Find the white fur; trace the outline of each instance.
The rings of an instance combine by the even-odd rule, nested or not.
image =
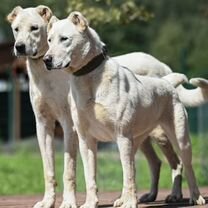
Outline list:
[[[174,181],[177,176],[181,176],[182,172],[182,164],[179,164],[176,169],[172,172],[172,182],[174,182]]]
[[[25,44],[26,48],[26,54],[20,54],[15,50],[15,55],[23,55],[27,57],[27,69],[29,77],[29,81],[30,97],[36,121],[37,136],[43,163],[44,176],[45,182],[45,192],[43,200],[34,205],[35,208],[51,208],[55,206],[55,190],[56,184],[55,175],[54,152],[54,148],[53,144],[54,136],[55,120],[59,121],[63,129],[64,135],[64,169],[63,180],[64,184],[63,201],[61,208],[76,208],[75,189],[75,172],[76,142],[77,138],[74,129],[67,97],[69,90],[68,77],[67,73],[63,71],[59,72],[57,71],[49,72],[46,68],[44,63],[42,57],[48,48],[46,36],[47,20],[38,13],[45,9],[46,9],[47,15],[51,16],[51,12],[50,9],[44,6],[38,6],[40,7],[23,9],[19,7],[14,9],[8,16],[12,20],[12,24],[15,40],[15,45],[21,42]],[[30,27],[34,25],[38,27],[37,31],[32,32]],[[18,32],[14,31],[18,27]]]
[[[176,92],[172,85],[163,79],[136,76],[129,70],[120,66],[108,57],[103,63],[92,72],[86,75],[78,77],[72,75],[70,76],[72,117],[79,137],[80,150],[84,166],[87,192],[86,201],[82,208],[90,208],[97,207],[98,200],[97,196],[96,175],[96,147],[97,141],[113,141],[117,142],[120,154],[123,171],[123,189],[121,197],[113,203],[115,207],[132,208],[137,208],[135,177],[134,155],[138,146],[145,140],[150,133],[157,125],[161,125],[171,141],[178,149],[185,168],[191,195],[191,200],[198,204],[204,204],[205,200],[200,195],[195,178],[191,163],[191,145],[189,139],[186,113],[182,104],[180,103]],[[86,19],[79,12],[74,12],[66,19],[55,22],[49,32],[49,49],[45,56],[52,55],[52,68],[57,69],[61,69],[70,63],[69,74],[77,71],[94,57],[102,52],[102,43],[95,31],[88,27]],[[64,41],[60,41],[63,35],[68,39]]]
[[[157,77],[162,77],[166,75],[171,73],[173,71],[167,65],[161,62],[152,56],[148,54],[140,52],[135,52],[115,57],[112,58],[117,61],[121,65],[131,69],[134,73],[146,76]],[[180,99],[183,104],[188,107],[195,107],[207,102],[208,100],[208,81],[204,79],[200,78],[194,78],[198,80],[204,80],[203,85],[198,85],[193,83],[193,85],[198,87],[196,89],[190,90],[185,89],[182,85],[178,86],[177,91]]]
[[[132,52],[134,53],[130,53],[114,57],[112,58],[116,61],[122,66],[124,66],[131,69],[134,73],[145,76],[158,77],[162,77],[166,75],[171,73],[172,71],[167,65],[161,62],[154,57],[148,54],[141,52]]]

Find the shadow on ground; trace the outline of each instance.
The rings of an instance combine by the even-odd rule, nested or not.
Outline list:
[[[189,200],[190,199],[186,198],[184,199],[180,202],[172,203],[166,203],[162,200],[156,200],[158,201],[143,204],[139,204],[137,205],[141,208],[161,208],[159,207],[164,208],[164,207],[167,208],[171,207],[174,208],[191,207],[196,207],[196,205],[193,205],[189,204]],[[99,207],[105,208],[109,208],[113,207],[113,204],[106,204],[104,205],[99,205]],[[207,207],[208,205],[208,197],[205,197],[206,203],[207,204],[200,207]]]

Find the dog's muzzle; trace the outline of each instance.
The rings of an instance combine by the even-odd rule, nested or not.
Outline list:
[[[51,70],[52,68],[52,59],[53,59],[51,55],[47,55],[43,57],[43,60],[48,70]]]
[[[15,46],[16,50],[19,54],[24,55],[26,52],[26,47],[24,43],[20,42],[18,43],[16,43]]]

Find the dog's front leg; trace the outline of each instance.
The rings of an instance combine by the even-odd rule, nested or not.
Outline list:
[[[85,180],[86,184],[86,199],[85,203],[80,207],[83,208],[96,208],[98,205],[97,186],[96,183],[96,159],[97,147],[97,143],[95,139],[91,138],[84,138],[80,136],[79,137],[79,146],[82,159],[84,167]]]
[[[45,192],[44,197],[42,201],[38,202],[34,205],[34,208],[53,208],[55,205],[55,189],[56,185],[55,176],[54,153],[53,141],[54,133],[54,121],[50,119],[50,121],[44,121],[36,119],[37,136],[39,144],[41,154],[42,158],[44,174],[45,184]]]
[[[123,171],[123,188],[121,197],[114,202],[114,207],[131,208],[136,208],[137,206],[136,186],[135,179],[135,163],[134,158],[133,141],[131,138],[123,137],[119,137],[117,140],[118,148],[120,153],[120,157]]]
[[[78,140],[76,131],[74,130],[73,129],[73,123],[71,119],[71,115],[68,115],[66,119],[66,120],[63,121],[62,125],[64,133],[64,167],[63,182],[64,186],[63,197],[63,201],[60,207],[61,208],[77,208],[76,201],[75,190],[76,192],[76,162],[77,144]]]

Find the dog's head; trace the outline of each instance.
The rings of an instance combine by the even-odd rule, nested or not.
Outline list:
[[[94,37],[92,37],[93,30],[88,26],[88,22],[84,16],[79,12],[72,12],[67,18],[59,21],[56,17],[52,17],[48,25],[48,41],[49,49],[45,55],[44,60],[48,69],[62,69],[68,67],[78,69],[86,61],[87,63],[89,57],[85,57],[89,55],[89,51],[93,57],[94,50],[93,52],[92,47],[98,47],[94,42]],[[94,36],[100,39],[94,31]]]
[[[12,30],[14,35],[15,41],[14,49],[15,55],[20,56],[38,57],[44,54],[48,48],[47,43],[47,25],[52,15],[51,11],[48,7],[41,5],[34,8],[29,8],[23,9],[22,7],[18,6],[16,7],[8,14],[7,19],[9,23],[11,23]]]

